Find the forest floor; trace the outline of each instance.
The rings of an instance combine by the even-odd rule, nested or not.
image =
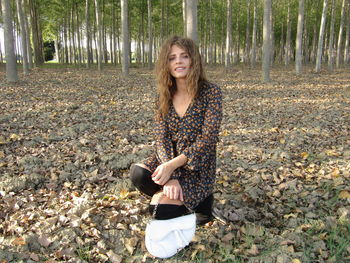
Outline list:
[[[217,183],[215,189],[214,222],[197,228],[196,235],[190,246],[169,260],[155,260],[147,253],[144,243],[144,229],[149,217],[147,210],[148,200],[131,187],[128,177],[130,164],[143,160],[151,151],[155,91],[152,71],[132,68],[129,78],[123,78],[119,69],[108,67],[101,73],[91,70],[51,65],[47,65],[34,71],[15,85],[5,83],[4,67],[0,74],[0,262],[246,262],[350,262],[350,69],[340,69],[331,73],[324,71],[320,74],[314,74],[311,68],[305,68],[302,76],[295,76],[293,68],[276,67],[272,71],[273,82],[264,85],[260,81],[260,71],[247,68],[235,68],[226,73],[223,67],[208,68],[208,78],[222,87],[224,98],[224,115],[218,148]]]

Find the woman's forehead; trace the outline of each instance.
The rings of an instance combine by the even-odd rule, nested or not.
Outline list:
[[[177,53],[188,53],[184,48],[179,46],[175,44],[176,45],[171,46],[170,53],[170,54]]]

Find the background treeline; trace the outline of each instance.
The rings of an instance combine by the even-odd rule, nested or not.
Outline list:
[[[87,65],[97,63],[100,70],[103,64],[122,64],[124,55],[129,62],[150,67],[157,58],[158,48],[167,37],[174,34],[185,35],[189,24],[188,17],[190,12],[195,18],[196,38],[205,62],[209,64],[231,64],[244,63],[254,67],[263,59],[263,22],[264,12],[269,7],[271,27],[269,33],[271,63],[288,65],[298,60],[297,55],[301,53],[301,64],[315,63],[317,72],[318,68],[317,62],[327,61],[329,70],[333,70],[333,64],[338,67],[344,64],[349,64],[350,0],[146,0],[0,0],[1,10],[1,26],[6,28],[6,18],[4,13],[7,5],[11,6],[10,18],[13,26],[15,58],[29,69],[34,65],[40,65],[54,56],[61,63]],[[0,45],[0,62],[4,62],[4,47]],[[123,49],[123,43],[129,47]],[[297,48],[299,39],[301,46]]]

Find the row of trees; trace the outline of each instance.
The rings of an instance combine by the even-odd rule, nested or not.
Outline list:
[[[288,65],[294,61],[297,74],[302,73],[302,65],[306,63],[314,63],[316,72],[320,71],[322,62],[327,60],[329,70],[349,63],[350,15],[350,0],[39,0],[0,0],[3,11],[1,15],[6,37],[6,60],[9,68],[14,68],[11,61],[21,58],[25,74],[34,64],[38,65],[44,62],[43,53],[43,41],[55,41],[56,59],[61,63],[85,64],[88,68],[93,63],[97,64],[100,71],[106,63],[122,64],[123,73],[127,76],[130,63],[142,64],[150,68],[157,57],[157,50],[166,37],[175,34],[191,36],[199,45],[204,61],[209,64],[222,63],[227,67],[242,62],[254,68],[259,61],[263,64],[263,79],[268,80],[270,65],[276,63]],[[13,39],[13,31],[20,44]],[[3,54],[0,46],[0,58],[2,62]],[[17,49],[17,55],[13,54]]]

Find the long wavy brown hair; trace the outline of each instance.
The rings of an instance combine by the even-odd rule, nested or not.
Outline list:
[[[187,76],[187,89],[193,101],[198,95],[202,83],[207,81],[203,68],[202,62],[198,47],[192,39],[176,36],[172,36],[164,42],[159,53],[158,59],[156,63],[155,72],[157,84],[158,97],[157,106],[157,117],[163,117],[169,113],[169,107],[176,90],[176,82],[174,77],[170,74],[169,65],[169,57],[172,46],[175,45],[181,48],[188,54],[191,59],[191,63],[188,75]]]

